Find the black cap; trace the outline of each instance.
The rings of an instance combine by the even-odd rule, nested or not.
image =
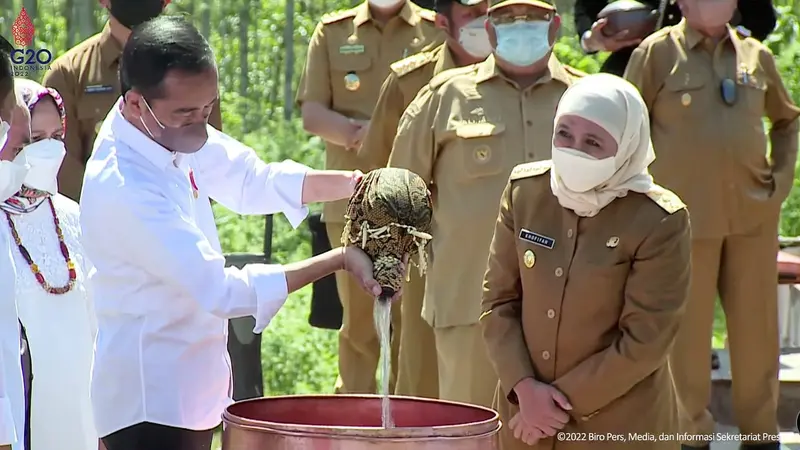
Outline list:
[[[434,0],[434,10],[439,12],[441,8],[445,6],[449,6],[453,4],[460,4],[464,6],[475,6],[487,0]]]

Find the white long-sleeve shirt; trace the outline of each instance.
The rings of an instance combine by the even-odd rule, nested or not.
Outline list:
[[[12,242],[8,232],[0,230],[0,446],[7,445],[13,445],[14,450],[24,450],[24,446],[25,400],[21,359],[20,332],[16,302],[16,270],[11,250]]]
[[[241,270],[225,267],[209,197],[240,214],[266,214],[283,212],[294,227],[308,214],[301,201],[303,181],[308,167],[292,162],[264,164],[252,149],[208,126],[209,141],[197,154],[185,155],[171,153],[130,124],[122,115],[118,103],[104,120],[86,169],[81,197],[81,224],[85,250],[96,267],[91,279],[94,289],[98,331],[92,383],[92,398],[98,434],[102,437],[143,421],[201,431],[219,425],[223,409],[230,404],[231,374],[226,345],[227,319],[250,315],[256,317],[256,331],[262,331],[288,296],[285,274],[280,265],[252,264]]]

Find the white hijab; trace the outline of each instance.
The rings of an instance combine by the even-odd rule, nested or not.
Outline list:
[[[616,172],[604,183],[589,192],[575,192],[566,187],[558,173],[569,169],[569,167],[558,167],[554,164],[551,173],[551,189],[563,207],[572,210],[581,217],[592,217],[616,198],[626,196],[629,191],[644,193],[650,192],[656,186],[647,168],[656,159],[650,137],[650,126],[647,108],[637,88],[622,78],[608,74],[596,74],[584,77],[567,89],[560,100],[555,117],[556,125],[561,116],[568,115],[578,116],[595,123],[607,131],[617,141],[618,149],[614,157]]]

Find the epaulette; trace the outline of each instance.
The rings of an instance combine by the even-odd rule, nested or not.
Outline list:
[[[680,198],[676,194],[671,191],[659,186],[658,186],[645,194],[669,214],[672,214],[685,208],[686,206]]]
[[[648,36],[643,39],[642,43],[648,43],[655,40],[659,40],[669,35],[673,27],[674,26],[666,26],[654,32]]]
[[[419,9],[417,12],[420,17],[424,20],[431,22],[435,22],[436,13],[433,11],[426,9]]]
[[[552,167],[552,160],[543,160],[545,161],[540,161],[521,164],[514,167],[510,176],[510,181],[513,181],[541,175],[547,173]]]
[[[467,74],[473,72],[477,69],[477,64],[473,64],[468,66],[454,68],[443,71],[433,77],[429,83],[430,88],[433,90],[437,89],[439,87],[449,80],[459,75]]]
[[[587,73],[584,72],[580,70],[565,64],[562,64],[562,65],[567,73],[577,78],[581,78],[587,76]]]
[[[330,24],[341,21],[345,19],[355,17],[357,12],[356,8],[350,8],[352,9],[339,10],[324,14],[321,20],[323,24],[327,25]]]
[[[424,66],[435,59],[436,52],[431,51],[429,52],[424,52],[418,53],[391,64],[390,66],[392,71],[399,77],[401,77],[416,70]]]

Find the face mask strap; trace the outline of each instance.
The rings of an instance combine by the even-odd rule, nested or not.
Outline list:
[[[149,112],[161,129],[165,129],[167,128],[158,118],[155,114],[144,96],[142,96],[142,100],[147,108]],[[143,120],[142,123],[144,124]],[[140,119],[141,121],[141,116]],[[146,125],[145,126],[147,129]],[[149,133],[149,128],[148,131]]]

